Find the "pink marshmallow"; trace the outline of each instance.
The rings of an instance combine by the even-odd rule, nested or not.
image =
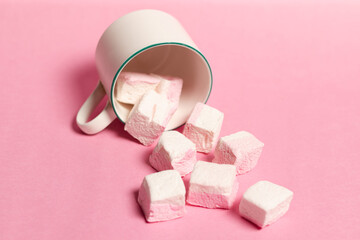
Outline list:
[[[125,126],[125,130],[131,135],[135,138],[139,140],[143,145],[148,146],[157,140],[165,129],[173,113],[172,110],[172,106],[170,105],[165,97],[157,93],[153,90],[150,90],[143,96],[139,102],[135,105],[130,113]]]
[[[240,131],[240,132],[220,138],[215,149],[214,154],[215,158],[214,158],[213,162],[217,163],[226,164],[234,164],[237,168],[237,174],[244,174],[248,172],[253,169],[256,165],[261,154],[264,144],[260,141],[254,136],[250,133],[245,131]]]
[[[168,100],[175,103],[178,103],[180,98],[182,88],[183,84],[183,80],[181,78],[168,76],[163,76],[153,75],[160,79],[160,81],[155,90],[160,94],[165,94]]]
[[[261,228],[262,228],[271,224],[278,220],[281,217],[288,211],[291,201],[293,197],[293,192],[282,186],[272,183],[268,181],[260,181],[247,189],[242,198],[239,207],[239,212],[241,216],[249,220]]]
[[[162,80],[157,77],[147,74],[142,73],[126,72],[121,72],[116,83],[115,92],[115,96],[116,100],[120,102],[129,104],[133,104],[137,103],[146,92],[150,90],[154,90],[160,82]]]
[[[170,111],[173,115],[177,109],[179,105],[180,97],[182,89],[183,84],[183,80],[177,77],[163,76],[153,75],[161,79],[160,83],[156,87],[155,91],[164,96],[168,99],[171,109]]]
[[[174,170],[169,170],[156,173],[150,174],[145,177],[140,188],[138,197],[138,201],[148,222],[154,222],[165,221],[182,217],[185,215],[185,194],[186,192],[184,184],[178,172]]]
[[[236,197],[237,192],[238,188],[238,183],[236,179],[236,167],[232,165],[220,164],[206,162],[202,161],[198,161],[195,165],[194,169],[191,175],[189,191],[188,192],[187,203],[208,208],[223,208],[227,209],[231,208]]]
[[[216,109],[202,103],[197,103],[194,108],[188,120],[185,125],[183,133],[184,135],[196,144],[196,149],[200,152],[209,153],[215,145],[219,135],[221,128],[224,116],[224,114]]]
[[[196,149],[195,144],[188,139],[183,135],[176,131],[165,131],[161,136],[149,159],[149,161],[152,167],[159,171],[170,169],[174,169],[178,171],[182,177],[192,171],[196,160]]]

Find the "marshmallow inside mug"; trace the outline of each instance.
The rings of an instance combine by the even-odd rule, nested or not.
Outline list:
[[[133,106],[116,101],[114,94],[114,90],[118,76],[121,71],[147,73],[152,73],[160,75],[179,77],[183,79],[183,87],[180,99],[179,106],[177,110],[168,124],[166,129],[173,129],[178,127],[185,123],[197,102],[206,102],[210,94],[212,86],[212,76],[211,69],[206,59],[199,51],[188,45],[177,43],[160,43],[146,48],[139,51],[129,58],[118,71],[111,89],[111,101],[116,114],[121,121],[126,122],[128,116]]]

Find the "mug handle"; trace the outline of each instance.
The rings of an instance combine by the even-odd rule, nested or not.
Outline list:
[[[116,117],[116,116],[108,99],[105,107],[95,118],[88,122],[89,117],[96,107],[101,101],[106,94],[103,86],[100,80],[95,89],[81,107],[77,114],[76,118],[76,122],[79,127],[84,133],[89,134],[95,134],[101,131],[107,127]]]

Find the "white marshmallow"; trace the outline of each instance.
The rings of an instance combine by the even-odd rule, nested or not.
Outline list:
[[[153,90],[150,90],[143,96],[139,102],[135,105],[130,113],[125,126],[125,130],[134,137],[139,140],[142,144],[146,146],[150,145],[160,137],[172,115],[172,108],[165,97],[157,93]]]
[[[244,131],[239,132],[220,138],[215,149],[213,162],[217,163],[226,164],[234,164],[237,168],[237,174],[244,174],[248,172],[253,169],[256,165],[261,154],[264,144],[255,137],[255,136],[248,132]]]
[[[196,149],[195,144],[188,139],[183,135],[176,131],[167,131],[163,132],[155,148],[150,156],[149,161],[152,167],[159,171],[170,169],[175,169],[183,176],[191,172],[193,168],[196,161]]]
[[[155,90],[159,93],[161,94],[165,94],[169,101],[175,102],[179,102],[180,97],[183,84],[183,80],[182,79],[177,77],[163,76],[153,75],[156,77],[160,79],[160,81]]]
[[[121,72],[116,83],[115,92],[115,96],[116,100],[120,102],[129,104],[133,104],[137,103],[146,92],[150,90],[154,90],[157,86],[161,80],[157,77],[150,75],[142,73],[126,72]]]
[[[194,169],[191,175],[190,181],[190,185],[187,200],[189,204],[201,206],[209,208],[223,208],[227,209],[231,207],[235,199],[238,188],[238,183],[236,179],[236,167],[232,165],[211,163],[202,161],[198,161],[195,165]]]
[[[168,100],[171,107],[171,111],[172,115],[177,109],[179,105],[180,97],[183,84],[183,80],[177,77],[163,76],[153,75],[161,79],[160,83],[156,87],[155,91],[162,95],[166,96]]]
[[[290,203],[293,197],[293,192],[284,187],[275,184],[268,181],[260,181],[247,189],[242,198],[240,203],[239,208],[240,215],[262,228],[276,221],[288,211]]]
[[[184,184],[178,172],[174,170],[167,170],[147,175],[144,179],[140,188],[138,197],[138,201],[144,213],[145,217],[148,222],[152,222],[165,221],[177,218],[184,216],[185,212],[185,194],[186,192]]]
[[[211,151],[215,144],[218,138],[221,128],[224,116],[224,114],[216,109],[202,103],[197,103],[188,120],[185,125],[183,133],[184,135],[196,144],[197,151],[207,153]]]

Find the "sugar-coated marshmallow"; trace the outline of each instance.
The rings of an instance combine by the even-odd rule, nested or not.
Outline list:
[[[215,149],[214,154],[215,158],[214,158],[213,162],[224,164],[234,164],[237,168],[237,174],[243,174],[248,172],[254,168],[257,163],[262,151],[264,144],[255,137],[255,136],[248,132],[244,131],[239,132],[220,138]]]
[[[125,130],[131,135],[140,141],[143,145],[148,146],[157,140],[165,129],[165,128],[173,113],[172,110],[172,106],[168,102],[165,96],[159,94],[153,90],[151,90],[144,94],[144,95],[136,105],[135,105],[130,113],[125,125]]]
[[[197,151],[206,153],[210,152],[216,143],[220,132],[224,116],[224,114],[216,109],[202,103],[197,103],[194,108],[190,116],[185,125],[184,129],[183,134],[196,144]]]
[[[148,222],[154,222],[165,221],[178,218],[183,217],[185,213],[185,194],[186,192],[184,184],[178,172],[174,170],[167,170],[147,175],[144,179],[140,188],[138,197],[138,201]]]
[[[195,165],[193,172],[191,174],[190,183],[187,200],[189,204],[200,206],[208,208],[222,208],[229,209],[232,205],[235,199],[238,188],[238,183],[236,179],[236,167],[233,165],[210,163],[211,162],[198,161]]]
[[[293,192],[284,187],[278,185],[267,181],[260,181],[247,189],[242,198],[239,207],[239,211],[241,216],[249,220],[258,226],[262,228],[276,221],[288,211],[290,203],[293,197]]]
[[[154,90],[160,82],[161,80],[160,78],[147,74],[142,73],[126,72],[121,72],[116,83],[115,92],[115,96],[116,100],[120,102],[129,104],[133,104],[137,103],[146,92],[150,90]]]
[[[161,136],[149,159],[150,163],[152,167],[159,171],[170,169],[174,169],[178,171],[182,177],[192,171],[196,160],[196,149],[195,144],[188,139],[182,134],[176,131],[164,131]]]
[[[182,88],[183,84],[183,80],[181,78],[168,76],[164,76],[152,75],[156,77],[160,80],[160,81],[155,90],[159,93],[161,94],[165,94],[169,101],[176,102],[178,102],[180,98]]]
[[[161,79],[155,90],[157,92],[160,94],[165,95],[168,100],[171,107],[171,111],[169,112],[173,113],[177,110],[179,103],[181,93],[183,84],[183,80],[177,77],[163,76],[153,75]]]

